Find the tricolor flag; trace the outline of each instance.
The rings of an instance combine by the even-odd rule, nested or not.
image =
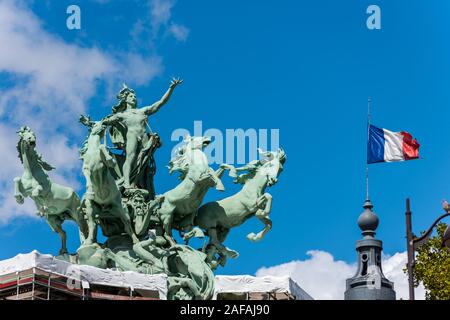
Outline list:
[[[419,158],[419,148],[420,146],[416,139],[413,139],[412,135],[404,131],[398,132],[393,132],[386,129],[378,128],[372,125],[369,125],[368,145],[367,154],[367,163],[388,162],[411,160]]]

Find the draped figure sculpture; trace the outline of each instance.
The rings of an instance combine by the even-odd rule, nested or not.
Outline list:
[[[138,181],[141,173],[145,168],[150,157],[148,152],[154,152],[154,149],[160,146],[159,136],[153,134],[151,131],[147,133],[148,121],[148,117],[159,111],[160,108],[167,103],[172,93],[176,86],[183,82],[179,79],[173,79],[169,88],[160,100],[149,106],[138,108],[136,93],[125,85],[117,96],[119,103],[112,108],[113,114],[108,116],[103,119],[103,123],[110,126],[111,140],[117,149],[124,151],[125,157],[123,161],[121,173],[122,177],[122,184],[124,189],[139,188]]]

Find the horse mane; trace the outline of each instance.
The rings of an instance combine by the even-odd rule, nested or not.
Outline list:
[[[91,120],[90,116],[81,115],[79,121],[81,124],[85,125],[88,129],[88,133],[86,138],[82,145],[82,146],[79,150],[80,158],[82,159],[88,148],[88,140],[91,134],[92,128],[94,125],[94,121]]]
[[[18,144],[17,142],[16,148],[18,152],[18,156],[22,164],[23,164],[22,150],[21,145],[23,138],[22,134],[27,131],[30,132],[31,132],[31,129],[27,126],[22,126],[17,133],[18,133],[20,138],[19,139]]]
[[[54,167],[47,162],[42,159],[42,155],[37,155],[37,163],[46,171],[50,171],[54,169],[56,168]]]
[[[56,168],[54,167],[44,160],[42,159],[42,155],[36,153],[36,160],[39,165],[46,171],[50,171],[54,169]],[[23,165],[23,159],[21,145],[23,139],[21,136],[16,146],[16,148],[18,152],[18,157]]]
[[[247,172],[242,174],[238,175],[234,181],[235,183],[240,184],[245,184],[248,180],[253,178],[261,167],[266,163],[272,160],[267,157],[264,158],[259,160],[254,160],[247,164],[246,167]],[[284,151],[285,150],[279,149],[279,155],[278,153],[280,163],[283,165],[285,163],[286,159],[286,155]],[[272,152],[272,156],[276,156],[273,154]]]
[[[179,179],[182,180],[184,179],[187,173],[189,168],[189,164],[186,157],[186,148],[187,144],[186,144],[181,147],[177,149],[175,155],[170,161],[168,166],[169,170],[169,174],[170,173],[177,171],[181,172]]]
[[[83,143],[81,149],[80,147],[79,152],[80,158],[84,158],[83,157],[85,154],[88,148],[88,139],[90,135],[90,129],[89,132],[87,136],[87,137]]]
[[[87,152],[88,148],[88,141],[91,134],[91,128],[89,128],[87,137],[86,138],[83,143],[81,148],[79,150],[80,159],[82,159],[86,152]]]
[[[23,159],[22,155],[21,148],[22,137],[21,136],[16,146],[16,148],[18,152],[18,157],[23,165]]]

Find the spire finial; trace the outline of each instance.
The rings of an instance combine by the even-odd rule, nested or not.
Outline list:
[[[364,210],[358,219],[358,224],[360,228],[362,231],[363,236],[366,238],[373,238],[376,233],[377,232],[375,232],[377,228],[379,223],[379,219],[377,215],[372,211],[373,205],[370,200],[371,199],[366,199],[363,206]]]

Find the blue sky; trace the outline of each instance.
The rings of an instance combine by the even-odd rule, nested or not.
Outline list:
[[[161,193],[177,185],[176,177],[169,176],[165,168],[174,142],[170,141],[171,132],[178,127],[192,130],[194,120],[202,120],[204,128],[280,129],[280,146],[286,150],[288,159],[278,184],[269,190],[274,198],[272,217],[274,226],[262,242],[254,244],[247,241],[245,235],[262,227],[258,221],[250,220],[230,233],[226,244],[242,253],[238,260],[230,261],[220,273],[230,274],[255,273],[259,268],[307,258],[306,251],[314,249],[327,251],[337,259],[352,263],[355,259],[354,243],[360,236],[356,221],[365,197],[364,181],[367,98],[372,97],[372,124],[394,131],[406,130],[412,133],[421,143],[421,159],[402,163],[378,164],[370,166],[371,197],[381,221],[377,236],[384,241],[384,252],[391,255],[405,250],[404,202],[406,197],[412,197],[413,223],[416,233],[424,229],[441,213],[440,201],[450,196],[448,187],[450,156],[448,125],[450,98],[450,46],[448,41],[450,4],[446,1],[323,1],[199,1],[173,1],[169,14],[157,21],[150,13],[147,1],[36,1],[31,4],[14,4],[39,22],[39,31],[56,44],[79,50],[69,59],[61,55],[69,77],[88,81],[72,89],[70,80],[65,80],[76,102],[66,96],[45,98],[50,113],[33,114],[33,106],[41,105],[27,96],[37,72],[32,68],[22,71],[20,59],[10,68],[10,57],[0,53],[0,92],[7,93],[19,87],[26,94],[5,102],[0,99],[0,131],[8,134],[9,147],[20,122],[27,121],[29,126],[41,127],[38,138],[49,145],[44,156],[54,158],[48,136],[54,133],[63,140],[67,150],[75,154],[85,135],[76,118],[80,110],[99,118],[109,113],[116,93],[123,81],[135,88],[141,105],[155,102],[166,89],[172,76],[180,76],[185,80],[164,108],[150,120],[151,127],[160,134],[164,143],[157,156],[158,172],[156,178],[157,191]],[[1,207],[7,211],[0,227],[0,260],[35,249],[56,254],[60,242],[43,221],[34,218],[11,205]],[[82,14],[82,30],[67,30],[65,9],[71,4],[79,4]],[[84,182],[77,169],[80,165],[75,158],[60,179],[72,182],[81,194]],[[372,3],[381,7],[381,30],[368,30],[366,9]],[[92,54],[92,47],[110,60],[105,65],[93,63],[76,54]],[[137,68],[118,67],[113,73],[109,67],[127,59],[133,64],[132,56],[143,63]],[[0,176],[2,191],[13,189],[12,182],[5,168]],[[25,115],[12,117],[10,112],[17,104]],[[39,66],[56,68],[52,60],[41,59]],[[185,27],[186,34],[174,34],[172,25]],[[213,200],[224,196],[212,190],[205,200]],[[224,181],[230,193],[236,190],[227,176]],[[7,31],[8,18],[0,17],[0,27]],[[66,225],[70,237],[75,238],[75,227]],[[70,240],[70,250],[76,250],[76,240]],[[48,128],[61,120],[63,124],[54,129]],[[21,174],[20,167],[10,164],[17,174]],[[81,76],[75,71],[81,68],[88,70]],[[64,167],[64,155],[56,161]],[[45,89],[53,93],[53,84]],[[29,48],[37,48],[40,44],[33,43]],[[60,120],[59,112],[68,117]]]

